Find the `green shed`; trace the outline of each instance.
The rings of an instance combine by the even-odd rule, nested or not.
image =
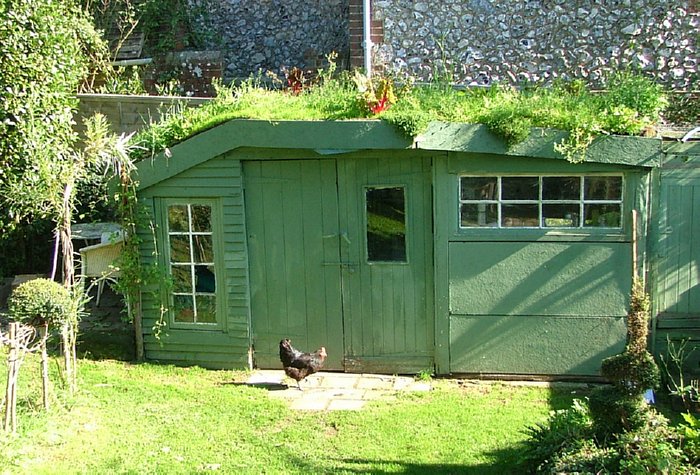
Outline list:
[[[510,149],[484,126],[434,122],[422,136],[408,139],[382,121],[284,121],[232,120],[174,146],[168,155],[138,163],[139,198],[151,211],[156,233],[143,229],[142,258],[166,268],[173,282],[143,296],[142,307],[146,357],[153,360],[213,367],[279,367],[277,343],[285,337],[304,350],[327,347],[327,369],[339,371],[409,373],[425,370],[447,373],[573,376],[598,376],[602,359],[623,350],[626,334],[625,323],[632,273],[632,209],[641,213],[638,237],[644,266],[651,191],[662,154],[661,140],[635,137],[601,137],[591,145],[586,162],[573,165],[553,150],[565,133],[534,128],[528,140]],[[166,326],[157,339],[152,331],[159,321]]]

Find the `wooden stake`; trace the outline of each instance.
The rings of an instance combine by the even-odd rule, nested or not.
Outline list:
[[[637,230],[637,226],[638,214],[637,210],[632,210],[632,268],[632,276],[633,280],[637,279],[638,275],[638,253]]]
[[[41,365],[42,367],[42,380],[43,402],[45,410],[49,411],[49,388],[48,359],[47,349],[48,327],[46,323],[40,330]]]
[[[16,394],[17,364],[19,360],[19,352],[16,340],[18,323],[10,323],[9,328],[9,336],[10,348],[8,358],[8,375],[6,389],[4,431],[16,432]]]

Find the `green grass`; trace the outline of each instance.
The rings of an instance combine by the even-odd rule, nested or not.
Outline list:
[[[367,107],[366,97],[358,88],[357,77],[322,75],[318,82],[307,87],[297,95],[285,90],[267,88],[257,79],[229,87],[219,86],[214,100],[200,107],[179,110],[137,135],[133,141],[135,158],[143,158],[231,119],[248,118],[267,120],[345,120],[361,118],[378,118],[393,124],[406,135],[412,137],[422,133],[431,121],[437,121],[485,124],[511,146],[524,140],[532,127],[554,128],[573,132],[561,146],[561,152],[571,159],[576,159],[597,134],[637,135],[650,132],[667,103],[663,88],[644,77],[626,72],[612,75],[608,80],[606,93],[593,92],[582,82],[560,83],[550,87],[533,87],[520,89],[504,86],[461,90],[442,84],[420,86],[396,85],[395,103],[384,112],[374,116]]]
[[[19,432],[14,437],[0,432],[0,473],[196,473],[217,470],[221,473],[415,473],[430,471],[438,473],[511,473],[518,468],[519,444],[525,437],[523,428],[545,419],[550,409],[567,407],[572,399],[571,389],[554,389],[488,384],[458,386],[452,382],[434,380],[437,389],[428,393],[401,393],[396,400],[379,400],[356,412],[296,412],[283,402],[269,397],[266,390],[232,383],[242,377],[242,373],[146,364],[137,365],[113,360],[80,360],[80,392],[70,397],[55,387],[53,408],[48,414],[35,408],[40,403],[38,365],[34,355],[22,367],[19,412]],[[6,374],[0,374],[0,383],[4,389]]]

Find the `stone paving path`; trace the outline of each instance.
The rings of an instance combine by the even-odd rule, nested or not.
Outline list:
[[[369,401],[379,399],[392,399],[401,391],[428,391],[432,389],[430,382],[416,381],[413,377],[369,374],[356,374],[321,372],[310,376],[301,382],[303,391],[299,390],[294,381],[286,377],[282,370],[256,370],[245,383],[254,386],[267,388],[270,397],[286,400],[292,409],[303,410],[359,410]]]

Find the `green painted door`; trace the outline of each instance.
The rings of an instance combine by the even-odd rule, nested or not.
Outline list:
[[[434,340],[432,266],[432,213],[429,158],[382,158],[328,159],[244,162],[245,192],[251,291],[251,314],[256,366],[279,367],[277,344],[282,337],[291,338],[294,345],[304,350],[326,346],[329,357],[325,368],[358,371],[414,372],[432,368]]]
[[[349,263],[343,270],[343,295],[346,372],[377,372],[410,373],[432,368],[434,343],[432,205],[430,179],[430,159],[411,157],[382,157],[338,161],[338,186],[340,221],[344,238],[341,244],[341,261]]]
[[[675,344],[677,349],[681,341],[689,339],[688,348],[700,348],[700,168],[699,164],[694,168],[686,168],[662,170],[657,223],[658,229],[656,268],[654,274],[655,292],[652,298],[656,319],[655,342],[655,353],[662,355],[666,355],[669,340]],[[700,351],[689,352],[684,366],[690,374],[700,375]]]
[[[258,161],[244,162],[246,220],[248,243],[251,294],[252,332],[255,360],[257,367],[279,367],[278,345],[281,338],[290,338],[295,347],[307,351],[326,346],[329,356],[325,367],[329,369],[343,369],[342,303],[339,283],[341,279],[339,261],[338,215],[335,160],[289,160],[285,161]]]

